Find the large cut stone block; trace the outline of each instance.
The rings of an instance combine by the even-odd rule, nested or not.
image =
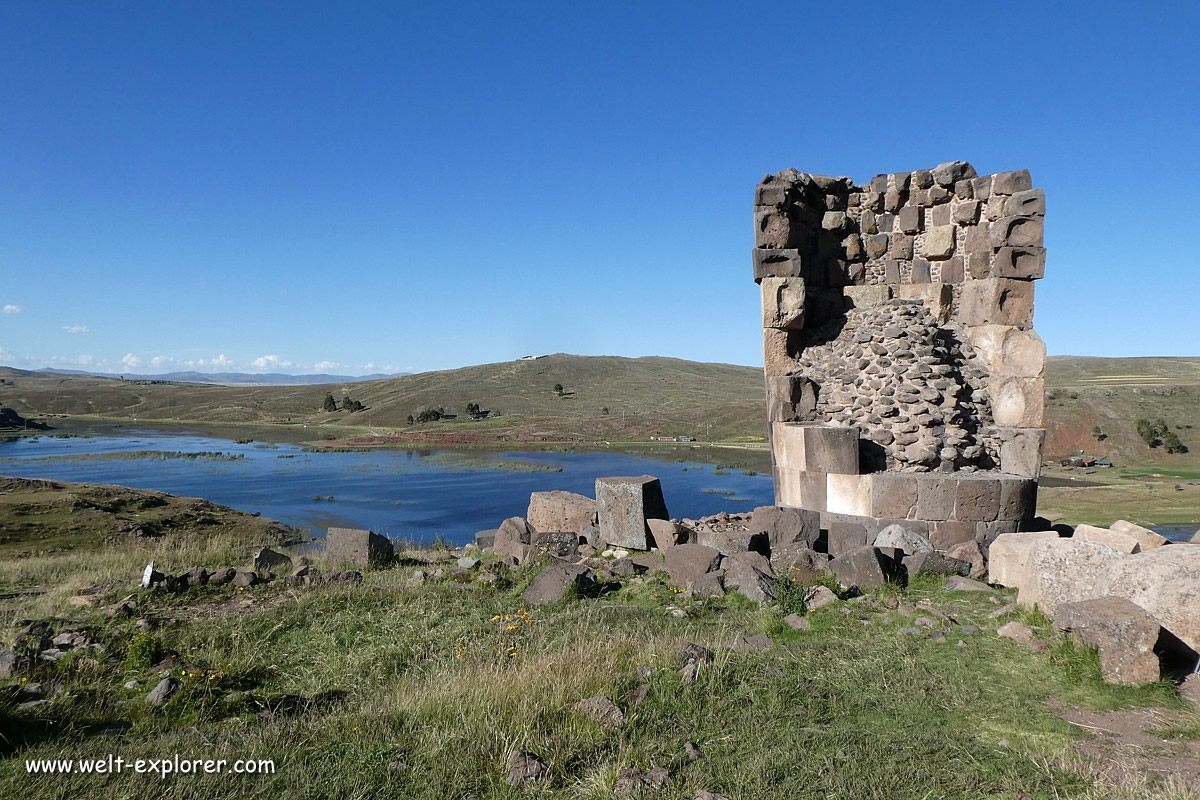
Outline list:
[[[776,467],[776,505],[794,507],[822,511],[826,510],[826,473],[779,467]]]
[[[1044,190],[1040,189],[1031,189],[1015,193],[1006,199],[1004,206],[1004,215],[1009,216],[1017,216],[1046,215],[1046,202]]]
[[[1039,427],[1043,424],[1044,406],[1044,379],[1040,377],[1033,378],[1011,377],[993,381],[989,389],[995,423],[1000,426],[1028,428]]]
[[[933,282],[916,284],[902,284],[893,287],[895,295],[898,299],[913,300],[920,300],[939,323],[944,324],[949,320],[953,302],[953,287],[945,282]]]
[[[1200,546],[1186,545],[1168,545],[1118,559],[1111,563],[1103,577],[1101,593],[1128,599],[1148,612],[1169,631],[1194,650],[1200,652]]]
[[[1032,519],[1036,507],[1037,491],[1037,481],[1028,478],[1004,477],[1001,481],[1001,502],[999,519],[1008,520],[1025,520]]]
[[[1005,216],[993,221],[989,224],[989,240],[993,248],[999,248],[1007,246],[1016,247],[1043,247],[1044,222],[1041,217],[1022,216],[1018,217]]]
[[[959,321],[968,326],[995,324],[1005,325],[1026,329],[1032,327],[1034,292],[1032,282],[1005,278],[985,278],[965,282],[962,286],[962,294]]]
[[[929,539],[939,551],[947,551],[960,544],[975,540],[976,536],[978,523],[969,521],[951,520],[930,522]]]
[[[815,412],[817,401],[817,386],[813,381],[798,375],[766,376],[766,388],[769,422],[797,422],[811,420]]]
[[[326,557],[336,563],[348,563],[362,566],[386,563],[392,559],[394,552],[392,542],[384,536],[367,530],[335,527],[327,529],[326,544]]]
[[[766,277],[790,277],[801,278],[806,275],[805,266],[805,261],[798,249],[775,249],[753,248],[752,257],[754,280],[760,283]]]
[[[1063,603],[1092,599],[1108,593],[1104,586],[1109,568],[1124,558],[1135,558],[1094,542],[1060,538],[1038,541],[1030,550],[1026,566],[1027,574],[1020,579],[1018,602],[1028,608],[1037,607],[1048,615],[1053,615],[1058,606]]]
[[[871,516],[871,492],[873,475],[843,474],[831,474],[827,475],[826,502],[826,510],[831,513],[861,516]]]
[[[885,550],[869,546],[863,546],[837,556],[829,562],[829,568],[835,575],[841,585],[847,588],[856,587],[860,589],[877,588],[886,583],[900,580],[903,573],[902,563],[895,550]]]
[[[531,492],[526,520],[538,532],[565,532],[578,533],[582,528],[596,523],[597,507],[596,501],[582,495],[565,491]]]
[[[755,243],[757,247],[767,249],[793,249],[802,248],[810,242],[811,236],[808,229],[801,220],[792,218],[784,209],[767,207],[755,209]]]
[[[857,548],[865,546],[873,539],[876,532],[871,529],[872,520],[864,517],[824,512],[820,515],[822,528],[826,533],[826,546],[828,554],[835,557]]]
[[[775,328],[763,328],[764,368],[765,375],[769,377],[792,374],[799,368],[794,352],[799,346],[797,336],[798,332]]]
[[[1147,612],[1129,600],[1117,597],[1104,597],[1077,602],[1060,604],[1054,614],[1054,628],[1069,635],[1079,645],[1096,648],[1099,654],[1102,676],[1106,682],[1134,686],[1156,683],[1163,675],[1160,653],[1174,643],[1164,639],[1162,626]],[[1173,654],[1161,653],[1169,659]]]
[[[954,252],[956,230],[954,225],[950,224],[936,225],[928,227],[924,235],[924,240],[922,248],[922,255],[929,260],[941,260],[949,258]]]
[[[998,194],[1011,195],[1033,189],[1030,173],[1028,169],[1018,170],[998,173],[992,176],[990,191]]]
[[[820,516],[818,511],[797,507],[763,506],[753,509],[749,527],[752,532],[765,532],[772,549],[780,545],[802,543],[811,548],[815,545],[820,537]]]
[[[1018,589],[1027,575],[1028,557],[1034,545],[1040,541],[1060,538],[1056,531],[1039,531],[1041,532],[1007,533],[999,535],[992,541],[988,550],[988,579],[990,583]]]
[[[1159,547],[1168,543],[1166,538],[1146,528],[1124,520],[1117,520],[1110,526],[1110,530],[1134,536],[1138,541],[1138,548],[1133,552],[1142,552]]]
[[[817,472],[844,474],[857,474],[859,470],[859,452],[858,435],[855,429],[824,425],[816,425],[800,423],[774,423],[772,440],[776,462],[781,467]]]
[[[1139,544],[1138,539],[1132,535],[1086,524],[1082,524],[1076,527],[1072,538],[1081,541],[1090,541],[1104,545],[1124,554],[1131,554],[1137,551]]]
[[[1035,480],[1039,477],[1045,436],[1045,430],[1041,428],[1005,428],[997,430],[1000,440],[1000,466],[1002,471],[1007,474]]]
[[[974,522],[995,520],[999,513],[1001,494],[1001,480],[982,476],[977,473],[962,476],[958,479],[955,494],[954,519]]]
[[[847,300],[847,306],[851,308],[867,308],[879,306],[889,301],[892,296],[891,288],[885,284],[869,284],[858,286],[847,286],[844,290],[844,295]]]
[[[916,517],[918,479],[914,475],[893,473],[876,473],[873,477],[871,517],[887,519],[907,519]]]
[[[931,476],[924,476],[917,482],[918,492],[916,512],[916,518],[928,521],[939,521],[952,519],[954,511],[957,488],[957,481],[951,477]]]
[[[764,277],[761,284],[763,327],[796,330],[803,329],[805,320],[805,283],[802,278],[788,277]]]
[[[1045,343],[1034,330],[1023,330],[1000,324],[988,324],[966,328],[967,339],[993,377],[1040,377],[1044,375],[1046,359]]]
[[[648,528],[646,522],[648,518],[669,519],[659,480],[651,476],[644,475],[635,477],[615,477],[597,478],[595,485],[596,497],[599,508],[599,525],[601,538],[611,546],[648,550],[650,546]]]
[[[1020,247],[1004,246],[996,250],[992,263],[991,275],[995,277],[1011,278],[1026,280],[1035,280],[1044,277],[1046,252],[1044,247]]]

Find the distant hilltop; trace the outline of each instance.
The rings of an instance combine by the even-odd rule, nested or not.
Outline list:
[[[119,374],[45,368],[33,371],[42,373],[144,381],[151,380],[191,383],[218,384],[299,385],[342,383],[374,380],[405,376],[412,373],[376,373],[359,376],[324,374],[309,374],[297,375],[277,373],[204,373],[192,371],[185,371],[156,374]]]

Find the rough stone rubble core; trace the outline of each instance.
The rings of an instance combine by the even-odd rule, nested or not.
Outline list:
[[[981,176],[966,162],[948,162],[931,169],[880,175],[860,186],[848,178],[813,175],[790,169],[764,177],[755,190],[753,275],[761,290],[768,417],[777,504],[820,511],[824,527],[864,539],[893,521],[910,522],[942,548],[973,539],[985,544],[1002,532],[1017,531],[1033,516],[1043,443],[1044,345],[1033,329],[1033,281],[1044,276],[1044,191],[1034,188],[1028,169]]]

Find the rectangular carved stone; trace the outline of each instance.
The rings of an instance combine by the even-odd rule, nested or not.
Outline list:
[[[830,555],[836,557],[868,544],[869,531],[868,524],[870,520],[857,516],[832,513],[821,513],[821,526],[827,533],[827,550]]]
[[[801,278],[806,275],[804,260],[799,250],[793,249],[773,249],[753,248],[752,253],[752,259],[755,283],[760,283],[765,277],[790,277]]]
[[[913,236],[905,234],[894,234],[892,241],[890,253],[892,257],[903,261],[912,259],[914,240]]]
[[[930,525],[929,539],[938,550],[948,550],[954,546],[975,539],[976,527],[977,523],[968,521],[947,520],[945,521],[933,521]]]
[[[1001,486],[999,479],[972,476],[965,476],[957,481],[955,500],[954,519],[964,521],[990,521],[996,519],[999,513]]]
[[[1020,477],[1037,480],[1040,475],[1041,459],[1045,437],[1045,429],[1039,428],[1023,428],[999,429],[1001,441],[1000,452],[1000,467],[1003,472]]]
[[[1006,325],[995,324],[966,327],[967,339],[993,378],[1013,376],[1022,377],[1039,377],[1044,375],[1046,360],[1045,344],[1034,330],[1022,330]]]
[[[763,328],[764,357],[764,371],[767,376],[775,376],[791,374],[795,372],[798,366],[792,351],[799,346],[795,341],[798,337],[796,332],[775,328]]]
[[[791,423],[773,423],[774,450],[777,462],[780,466],[817,472],[847,474],[857,474],[859,448],[857,430],[832,426]]]
[[[1044,404],[1044,379],[1040,377],[1009,377],[1001,380],[993,380],[989,388],[995,422],[999,427],[1039,427],[1043,424]]]
[[[910,205],[901,209],[898,215],[898,225],[901,231],[907,234],[915,234],[921,232],[923,228],[924,218],[923,207]]]
[[[598,524],[601,539],[612,546],[646,550],[650,550],[650,536],[646,519],[669,519],[659,480],[649,475],[633,477],[609,477],[596,479],[595,491],[598,508]]]
[[[964,259],[962,255],[956,255],[942,263],[940,276],[942,282],[950,284],[957,284],[962,283],[965,278]]]
[[[922,253],[928,260],[939,260],[948,258],[953,254],[955,246],[955,227],[952,225],[930,226],[926,232],[924,238]]]
[[[815,411],[817,399],[816,385],[810,380],[802,376],[789,375],[785,376],[770,376],[766,378],[766,387],[768,406],[768,422],[797,422],[810,420]]]
[[[763,327],[796,330],[803,329],[805,320],[804,316],[806,293],[804,279],[792,277],[764,277],[761,284]]]
[[[992,193],[1011,195],[1032,189],[1032,179],[1028,169],[998,173],[992,176],[991,189]]]
[[[812,237],[807,226],[798,219],[794,219],[781,209],[770,207],[761,207],[755,210],[755,243],[757,247],[773,249],[790,249],[801,248],[810,243]]]
[[[928,212],[926,222],[929,227],[950,225],[951,221],[951,216],[952,206],[948,203],[931,208]]]
[[[890,239],[889,235],[885,233],[881,233],[865,237],[865,246],[867,255],[869,259],[875,259],[880,258],[887,252]]]
[[[826,504],[825,500],[826,474],[785,467],[776,467],[776,505],[801,508],[824,512]]]
[[[1040,215],[1045,215],[1046,210],[1044,189],[1034,189],[1016,193],[1005,200],[1004,211],[1007,216]]]
[[[392,557],[394,550],[392,542],[384,536],[367,530],[332,527],[327,530],[326,541],[326,555],[333,563],[347,563],[363,566],[387,563]]]
[[[954,204],[952,218],[955,223],[966,225],[974,225],[979,217],[980,205],[978,201],[971,200]]]
[[[986,554],[990,545],[999,535],[1016,532],[1020,526],[1019,521],[999,519],[992,521],[981,521],[976,523],[975,542],[982,550]]]
[[[1034,280],[1044,277],[1045,259],[1045,247],[1019,247],[1005,246],[999,248],[995,254],[991,274],[996,277],[1011,278],[1027,280]]]
[[[833,513],[861,516],[870,516],[871,512],[872,481],[873,475],[845,474],[828,474],[827,478],[826,491],[826,510]]]
[[[1023,247],[1043,247],[1044,223],[1042,217],[1028,216],[1003,216],[990,223],[989,228],[989,240],[993,248],[999,248],[1004,246]]]
[[[939,323],[944,324],[948,321],[951,312],[953,299],[953,292],[949,284],[939,282],[916,284],[903,284],[893,288],[897,298],[911,300],[921,300],[926,307]]]
[[[878,518],[886,518],[904,520],[915,518],[917,502],[917,478],[911,475],[892,473],[875,473],[873,479],[871,515]]]
[[[892,293],[890,287],[885,284],[871,284],[867,285],[845,287],[844,294],[848,302],[848,308],[864,308],[875,307],[887,302],[891,299]]]
[[[911,269],[910,278],[912,284],[928,284],[931,280],[931,271],[929,262],[922,258],[918,258],[913,261]]]
[[[952,478],[946,478],[929,475],[922,477],[917,484],[917,518],[929,521],[938,521],[949,520],[953,517],[956,494],[956,481]]]
[[[979,200],[985,201],[990,197],[992,184],[992,175],[975,178],[972,182],[973,184],[974,197]]]
[[[963,284],[962,294],[958,318],[962,324],[970,326],[993,324],[1007,325],[1028,330],[1032,325],[1034,291],[1032,282],[1005,278],[986,278],[969,281]]]
[[[894,286],[899,284],[901,280],[901,275],[899,262],[893,259],[884,262],[884,279],[886,283]]]
[[[1036,506],[1037,484],[1036,480],[1012,477],[1001,478],[1001,501],[999,519],[1019,521],[1032,519]]]

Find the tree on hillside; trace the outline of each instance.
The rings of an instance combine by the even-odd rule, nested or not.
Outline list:
[[[337,404],[332,394],[327,394],[323,402],[323,410],[326,412],[335,412],[337,409]]]
[[[468,415],[473,416],[471,417],[477,416],[481,413],[481,409],[478,403],[471,402],[467,404],[465,408]]]
[[[1167,453],[1172,454],[1180,454],[1189,452],[1187,446],[1182,443],[1177,434],[1171,431],[1167,431],[1162,438],[1163,445]]]
[[[600,411],[601,415],[608,416],[610,412],[607,406],[603,406]]]
[[[420,424],[439,420],[442,416],[444,412],[442,408],[432,409],[423,407],[417,410],[415,417],[415,421]]]
[[[562,396],[564,392],[564,386],[560,383],[556,383],[553,388],[554,391],[557,395]]]
[[[353,399],[347,395],[343,401],[343,410],[353,413],[364,409],[365,407],[361,402]]]
[[[411,414],[407,416],[406,421],[409,426],[413,425],[415,420],[412,414]]]

